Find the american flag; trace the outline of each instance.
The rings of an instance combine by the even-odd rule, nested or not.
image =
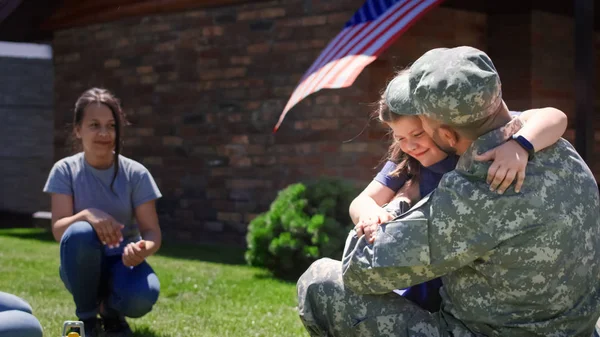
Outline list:
[[[346,24],[344,28],[326,47],[302,78],[285,107],[273,131],[276,132],[289,110],[307,96],[324,88],[341,88],[350,86],[366,66],[372,62],[400,36],[414,24],[418,19],[444,0],[367,0]]]

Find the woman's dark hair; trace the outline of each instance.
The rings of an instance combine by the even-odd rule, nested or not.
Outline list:
[[[123,111],[121,107],[120,102],[112,93],[105,89],[97,88],[91,88],[83,93],[77,100],[75,104],[74,112],[73,127],[81,126],[82,121],[84,117],[84,112],[87,107],[92,104],[102,104],[106,106],[111,110],[113,118],[115,122],[115,131],[116,135],[113,161],[114,163],[114,172],[110,187],[113,188],[113,185],[119,170],[119,162],[118,158],[122,147],[122,132],[123,126],[128,124]],[[74,144],[78,144],[80,147],[80,143],[74,141]]]
[[[385,159],[393,162],[397,164],[396,169],[389,173],[389,176],[394,177],[403,176],[412,183],[418,181],[420,169],[420,164],[418,160],[408,155],[401,150],[400,143],[393,138],[392,143],[389,148]],[[375,115],[381,122],[390,123],[397,121],[404,116],[403,115],[392,112],[386,103],[384,94],[382,94],[377,106],[375,113]],[[404,73],[404,71],[400,71],[395,75],[398,76]]]

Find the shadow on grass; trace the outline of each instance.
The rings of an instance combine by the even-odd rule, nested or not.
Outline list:
[[[244,257],[245,249],[238,246],[230,246],[210,244],[202,244],[194,245],[187,243],[178,243],[174,241],[166,241],[156,255],[173,258],[200,261],[223,264],[245,266],[246,264]],[[48,230],[40,228],[0,228],[0,236],[17,238],[27,240],[35,240],[45,242],[55,242],[51,232]],[[276,275],[265,269],[261,269],[256,272],[253,277],[258,280],[272,279],[289,284],[295,284],[302,273],[300,271]],[[141,337],[169,337],[169,335],[161,335],[154,333],[147,327],[138,328],[134,336]]]
[[[36,221],[31,214],[17,213],[2,211],[0,211],[0,236],[9,236],[24,239],[44,241],[54,242],[55,241],[49,227],[47,228],[36,228],[36,225],[50,225],[49,220],[43,221]]]
[[[179,243],[172,241],[166,241],[162,246],[157,255],[167,257],[181,259],[200,261],[232,265],[246,265],[244,257],[245,249],[238,246],[230,246],[210,244],[202,244],[194,245],[187,243]],[[35,240],[47,242],[54,242],[53,236],[49,230],[38,228],[2,228],[0,231],[0,236],[11,237],[28,240]],[[283,275],[276,275],[265,269],[257,271],[253,277],[258,280],[273,279],[286,283],[295,284],[300,276],[300,272],[281,274]],[[156,335],[147,335],[151,337]]]
[[[277,277],[271,272],[267,270],[262,270],[256,273],[255,273],[253,277],[258,280],[276,280],[284,283],[291,284],[296,284],[301,274],[297,275],[293,274],[282,276]]]
[[[170,257],[180,259],[194,260],[233,265],[246,265],[244,257],[245,250],[243,247],[211,244],[202,244],[180,243],[175,240],[165,240],[157,254],[160,256]],[[39,228],[9,228],[5,225],[0,230],[0,236],[10,237],[28,240],[35,240],[45,242],[55,242],[52,234],[49,229]]]
[[[246,265],[246,262],[244,258],[245,248],[237,246],[209,244],[199,244],[195,245],[187,243],[178,243],[174,241],[168,241],[163,243],[157,255],[181,259],[196,260],[233,265]]]
[[[0,229],[0,236],[5,236],[29,240],[34,240],[50,242],[56,242],[50,230],[45,229],[41,228],[5,228]]]

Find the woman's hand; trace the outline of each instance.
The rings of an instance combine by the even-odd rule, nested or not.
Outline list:
[[[122,261],[125,266],[130,267],[134,267],[142,263],[149,254],[146,245],[146,243],[143,239],[135,243],[129,243],[124,249],[122,256]]]
[[[491,191],[497,190],[498,194],[503,194],[513,182],[516,177],[515,192],[520,192],[522,186],[525,178],[526,167],[528,162],[528,152],[513,140],[509,140],[503,144],[482,154],[475,156],[474,159],[478,161],[493,161],[488,171],[487,182],[490,186]]]
[[[87,209],[86,220],[91,224],[102,243],[110,248],[117,247],[123,240],[121,231],[124,227],[124,225],[118,222],[110,215],[98,209],[91,208]]]

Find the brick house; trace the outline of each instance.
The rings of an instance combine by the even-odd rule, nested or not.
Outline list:
[[[352,87],[339,90],[324,90],[306,99],[292,110],[277,133],[270,132],[301,75],[364,0],[215,0],[209,1],[63,0],[32,35],[51,43],[54,52],[55,104],[55,160],[67,155],[65,125],[71,121],[71,109],[78,95],[91,86],[107,87],[121,98],[132,125],[127,129],[124,154],[145,164],[155,177],[164,196],[158,204],[163,229],[168,236],[206,241],[242,242],[248,221],[267,208],[279,189],[291,183],[323,175],[344,177],[364,186],[374,175],[388,144],[385,129],[369,118],[378,95],[395,71],[406,66],[429,48],[470,45],[487,50],[502,75],[506,103],[514,110],[545,106],[557,106],[569,115],[570,127],[565,137],[575,142],[575,41],[573,3],[566,1],[556,4],[543,1],[503,1],[502,6],[474,0],[449,0],[426,15],[362,73]],[[600,174],[600,162],[590,156],[586,159],[598,178]],[[594,150],[594,138],[588,138],[587,146]],[[597,34],[592,44],[600,42]]]
[[[0,41],[0,117],[2,121],[0,128],[0,185],[0,211],[7,210],[20,213],[33,213],[39,210],[49,208],[49,198],[41,192],[41,187],[44,183],[53,162],[53,127],[51,122],[53,118],[53,74],[52,51],[48,46],[31,44],[20,44]]]

